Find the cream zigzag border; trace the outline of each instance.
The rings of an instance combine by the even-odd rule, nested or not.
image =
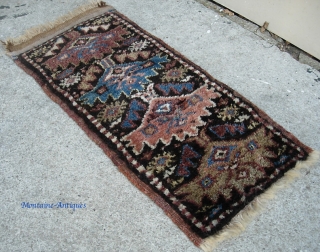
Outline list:
[[[201,249],[206,252],[211,252],[221,242],[227,239],[240,235],[245,229],[254,217],[261,213],[268,202],[270,200],[274,198],[276,193],[281,189],[286,187],[295,179],[300,176],[300,170],[304,168],[310,167],[316,163],[320,156],[320,151],[312,151],[309,155],[308,159],[304,161],[298,161],[295,167],[284,174],[284,176],[275,183],[268,189],[265,192],[258,196],[242,210],[233,218],[229,224],[216,234],[207,238],[205,238],[200,246]]]

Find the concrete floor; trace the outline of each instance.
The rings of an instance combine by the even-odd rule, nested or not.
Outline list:
[[[0,196],[0,251],[166,251],[199,251],[159,208],[124,177],[104,154],[62,110],[44,94],[36,82],[13,63],[0,49],[0,171],[1,175]],[[311,67],[300,63],[287,54],[260,37],[194,0],[164,0],[160,1],[142,0],[109,0],[108,2],[143,28],[162,39],[214,76],[238,91],[266,112],[275,120],[298,137],[301,141],[315,149],[320,149],[320,89],[319,72]],[[215,251],[253,251],[320,251],[320,220],[319,181],[320,171],[318,162],[315,168],[304,170],[301,178],[279,193],[277,198],[271,201],[264,212],[252,222],[243,234],[220,245]],[[25,29],[51,21],[87,1],[77,0],[0,0],[0,40],[22,34]],[[21,202],[36,203],[40,202],[53,203],[62,202],[85,203],[86,209],[71,210],[61,209],[50,210],[21,208]]]

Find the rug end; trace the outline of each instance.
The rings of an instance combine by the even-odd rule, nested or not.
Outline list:
[[[274,184],[262,194],[257,197],[250,203],[231,220],[231,222],[218,233],[203,240],[199,247],[206,252],[210,252],[217,247],[219,243],[228,239],[233,238],[240,235],[244,231],[248,225],[252,220],[254,218],[263,211],[268,201],[274,198],[276,193],[281,189],[288,186],[294,179],[300,176],[300,169],[308,168],[316,164],[320,157],[320,152],[313,149],[309,154],[308,158],[304,161],[298,161],[295,167],[284,174],[283,178],[282,178]]]
[[[105,1],[93,0],[86,4],[81,6],[51,22],[41,25],[33,27],[25,31],[23,35],[15,38],[9,38],[5,41],[1,41],[5,48],[7,53],[10,53],[19,50],[33,41],[37,36],[48,33],[54,29],[58,27],[62,26],[67,22],[82,16],[96,8],[108,8],[113,9],[112,6],[108,5]]]

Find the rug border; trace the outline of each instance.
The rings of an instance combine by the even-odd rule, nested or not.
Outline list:
[[[15,63],[38,82],[45,93],[67,113],[79,126],[104,152],[112,161],[119,170],[126,176],[128,180],[157,204],[165,213],[185,234],[195,245],[206,251],[211,251],[220,242],[240,234],[254,217],[260,212],[267,201],[274,197],[274,194],[298,176],[297,171],[302,168],[311,166],[316,162],[319,157],[319,153],[302,143],[291,133],[286,130],[255,105],[230,87],[214,78],[202,68],[189,60],[180,53],[171,47],[159,38],[151,34],[121,13],[117,12],[117,14],[129,22],[134,24],[143,32],[163,45],[196,69],[206,75],[211,81],[216,83],[229,91],[235,96],[240,98],[259,114],[260,118],[263,119],[265,124],[272,124],[282,132],[284,136],[292,140],[295,144],[300,145],[307,151],[309,156],[307,160],[298,162],[295,166],[285,173],[285,175],[264,192],[258,196],[234,217],[229,224],[216,234],[203,239],[193,232],[190,227],[185,222],[170,206],[164,199],[156,193],[146,184],[138,179],[136,175],[128,168],[125,162],[121,160],[117,153],[101,140],[97,133],[93,132],[80,115],[76,114],[68,105],[48,88],[43,80],[33,71],[24,66],[19,60],[15,60]],[[85,20],[89,19],[91,15],[95,16],[115,9],[112,7],[103,8],[97,12],[96,6],[91,5],[89,9],[83,8],[83,13],[79,13],[64,25],[60,23],[55,29],[60,29],[59,34],[64,29]],[[27,50],[28,47],[33,46],[36,38],[32,37],[30,41],[22,40],[21,44],[16,43],[18,50],[11,50],[9,56],[13,57],[23,51]],[[54,37],[52,27],[44,31],[41,36],[45,35],[45,40],[50,39],[47,37]],[[28,45],[24,48],[22,45]]]

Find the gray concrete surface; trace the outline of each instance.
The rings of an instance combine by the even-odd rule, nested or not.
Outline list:
[[[0,170],[1,175],[0,192],[0,251],[7,251],[189,251],[199,251],[157,206],[137,189],[124,177],[104,154],[64,112],[44,94],[36,82],[13,63],[1,50],[0,61]],[[320,121],[320,73],[309,66],[302,64],[255,34],[193,0],[164,0],[160,1],[142,0],[109,0],[108,2],[142,27],[165,41],[214,76],[238,91],[268,113],[272,118],[294,134],[303,142],[315,149],[319,149]],[[277,198],[271,201],[264,212],[252,222],[242,235],[221,244],[215,251],[253,251],[320,251],[320,224],[319,179],[320,171],[318,162],[315,168],[303,171],[301,178],[279,193]],[[56,1],[42,0],[0,0],[0,39],[19,35],[26,29],[52,20],[85,2],[85,0]],[[39,202],[54,203],[59,202],[86,203],[86,209],[71,210],[63,209],[48,210],[42,209],[21,209],[21,202]]]
[[[303,64],[307,64],[312,67],[319,71],[320,71],[320,60],[319,60],[295,46],[289,43],[289,44],[283,39],[267,30],[263,32],[260,31],[260,26],[246,19],[240,15],[229,10],[224,6],[220,5],[214,1],[202,0],[195,0],[198,2],[215,11],[220,13],[220,15],[238,24],[245,29],[253,33],[262,39],[267,41],[270,47],[276,46],[282,51],[288,52],[291,56]]]

